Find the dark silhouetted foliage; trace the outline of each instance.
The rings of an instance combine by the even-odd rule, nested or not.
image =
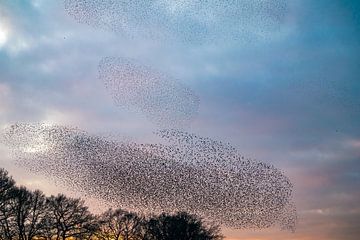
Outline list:
[[[85,205],[83,200],[76,198],[69,198],[62,194],[55,196],[46,197],[40,190],[31,191],[23,187],[16,187],[14,181],[5,170],[0,168],[0,240],[103,240],[218,240],[223,238],[220,234],[220,230],[218,226],[207,224],[199,217],[182,212],[171,215],[165,213],[158,216],[147,217],[119,209],[110,209],[99,216],[93,216]]]
[[[129,212],[119,209],[114,210],[110,209],[101,215],[100,222],[100,227],[99,231],[97,235],[98,238],[104,240],[125,240],[140,239],[144,239],[145,231],[145,220],[143,217],[139,217],[137,214]]]
[[[149,219],[147,225],[146,223],[147,229],[145,239],[150,240],[187,240],[191,239],[202,240],[213,240],[222,239],[219,227],[214,225],[210,225],[206,226],[201,219],[193,215],[184,212],[180,212],[173,215],[163,214]]]

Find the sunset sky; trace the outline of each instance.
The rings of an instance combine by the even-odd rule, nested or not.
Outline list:
[[[294,184],[294,199],[298,213],[298,225],[295,233],[280,231],[278,227],[261,230],[245,230],[223,229],[226,239],[239,240],[287,239],[310,240],[356,240],[360,235],[360,37],[360,2],[355,0],[305,0],[273,1],[283,3],[281,10],[273,6],[276,11],[268,26],[263,25],[266,21],[248,20],[242,21],[244,26],[224,26],[223,32],[231,32],[224,38],[223,33],[211,32],[212,39],[204,42],[194,39],[197,33],[189,32],[190,40],[183,41],[177,34],[173,39],[148,38],[144,36],[131,36],[76,22],[65,10],[62,0],[0,0],[0,129],[18,122],[55,124],[75,126],[95,134],[116,134],[127,139],[150,142],[154,141],[153,132],[158,128],[135,109],[124,109],[115,105],[98,76],[98,62],[105,56],[117,56],[135,59],[162,71],[190,87],[199,96],[200,102],[199,112],[187,131],[230,143],[244,155],[273,165],[283,171]],[[7,148],[0,143],[0,167],[7,169],[17,182],[33,189],[41,189],[47,194],[67,193],[72,196],[82,197],[72,191],[55,185],[43,176],[35,175],[15,165],[14,160]],[[87,202],[95,212],[98,207],[93,198]],[[244,30],[234,33],[234,28]],[[232,4],[243,4],[239,0]]]

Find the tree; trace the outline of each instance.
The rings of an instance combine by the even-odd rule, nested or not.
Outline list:
[[[49,233],[55,233],[56,238],[57,240],[61,239],[65,240],[67,238],[78,238],[85,239],[90,237],[97,229],[97,225],[94,216],[89,212],[87,207],[84,205],[84,201],[79,199],[69,198],[62,194],[57,195],[59,196],[52,196],[48,198],[47,203],[49,206],[49,212],[44,222],[50,224],[54,224],[53,227],[49,226]]]
[[[9,196],[9,192],[13,189],[14,189],[15,182],[14,181],[11,177],[8,176],[8,172],[2,168],[0,168],[0,206],[2,206],[6,201]]]
[[[220,235],[220,230],[218,226],[206,224],[199,218],[194,215],[191,215],[184,212],[180,212],[173,215],[162,214],[159,216],[150,218],[145,226],[147,226],[145,238],[147,240],[219,240],[224,238]]]
[[[20,187],[13,192],[13,197],[10,199],[9,204],[10,208],[13,215],[13,219],[15,220],[15,225],[14,229],[19,240],[26,240],[25,224],[27,216],[28,216],[31,202],[31,194],[26,188],[22,187]]]
[[[14,224],[15,224],[13,212],[12,212],[10,207],[9,202],[14,194],[13,193],[15,190],[15,184],[14,180],[10,177],[8,176],[8,172],[0,167],[0,239],[5,239],[10,240],[14,239],[16,233],[14,230]]]
[[[220,235],[220,230],[218,226],[205,223],[201,218],[182,212],[173,215],[163,214],[149,218],[145,218],[134,213],[118,209],[114,210],[110,209],[97,218],[90,213],[83,200],[74,198],[69,198],[62,194],[46,198],[44,194],[40,191],[30,191],[24,187],[16,187],[15,183],[5,170],[0,168],[0,240],[70,240],[83,240],[87,239],[106,240],[219,240],[224,238]]]
[[[53,236],[54,236],[57,234],[56,223],[55,218],[53,218],[51,212],[50,214],[50,209],[48,205],[48,200],[46,206],[47,210],[44,217],[41,222],[41,226],[38,237],[41,237],[41,239],[50,240],[52,240]]]
[[[110,209],[102,214],[100,222],[100,230],[97,236],[99,239],[106,240],[132,240],[143,239],[144,231],[143,218],[139,217],[137,214],[129,212],[119,209],[114,210]]]
[[[26,203],[28,204],[27,208],[24,208],[26,211],[24,215],[23,223],[24,227],[24,240],[32,240],[42,232],[44,217],[45,219],[47,209],[46,202],[46,197],[41,191],[37,190],[33,192],[31,192],[29,201]]]
[[[9,229],[14,236],[16,235],[16,239],[23,240],[32,240],[40,233],[42,225],[43,218],[45,215],[45,201],[46,199],[44,195],[41,191],[36,191],[32,192],[28,190],[24,187],[15,188],[10,192],[8,194],[8,198],[6,202],[6,206],[5,210],[7,219],[3,221],[9,228]]]

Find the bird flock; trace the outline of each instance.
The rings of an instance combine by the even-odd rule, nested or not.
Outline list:
[[[89,25],[99,29],[106,30],[130,37],[145,37],[157,40],[168,39],[177,40],[190,43],[219,42],[224,44],[224,40],[229,41],[233,40],[237,41],[250,40],[253,38],[266,37],[273,32],[279,30],[287,9],[287,2],[284,0],[242,0],[239,4],[238,0],[161,0],[134,0],[128,1],[106,0],[64,0],[65,9],[70,16],[74,18],[77,22]]]
[[[95,135],[73,127],[55,125],[18,123],[8,127],[2,136],[2,142],[11,149],[19,165],[33,172],[41,174],[70,189],[99,199],[127,210],[155,214],[167,212],[185,211],[233,228],[265,228],[276,225],[286,230],[295,231],[297,216],[292,197],[292,183],[283,173],[272,165],[244,157],[231,145],[207,137],[203,137],[180,130],[186,128],[197,114],[200,101],[198,96],[191,89],[165,73],[131,59],[120,57],[103,57],[98,66],[99,77],[118,106],[138,109],[160,129],[154,133],[165,143],[138,143],[134,141],[123,141],[101,135]],[[171,37],[189,42],[198,42],[229,39],[239,39],[266,34],[279,26],[284,17],[287,3],[283,0],[243,0],[240,5],[236,0],[223,1],[217,0],[136,0],[128,1],[106,0],[64,0],[65,11],[78,22],[124,35],[134,37],[141,35],[158,39]]]
[[[61,184],[86,195],[93,196],[129,210],[150,213],[185,211],[195,214],[228,227],[239,228],[265,228],[279,224],[283,229],[294,230],[296,221],[295,207],[292,202],[292,184],[283,173],[271,165],[246,158],[240,154],[229,144],[177,130],[160,130],[155,133],[168,144],[139,144],[135,142],[124,142],[112,140],[74,128],[36,124],[16,124],[8,128],[4,136],[5,143],[12,149],[20,165],[34,172],[46,175]]]
[[[103,82],[106,88],[118,106],[133,107],[139,110],[152,122],[159,127],[164,128],[184,128],[188,126],[198,111],[199,105],[199,98],[189,87],[185,86],[173,78],[150,67],[142,65],[131,59],[115,57],[105,57],[100,61],[98,69],[99,71],[99,77]]]

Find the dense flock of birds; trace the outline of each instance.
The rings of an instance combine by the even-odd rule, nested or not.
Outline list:
[[[116,104],[120,106],[133,107],[141,111],[148,119],[159,127],[164,128],[184,128],[188,126],[198,110],[199,106],[199,99],[195,93],[190,89],[171,77],[147,66],[142,65],[131,59],[115,57],[104,57],[99,64],[99,77],[104,83],[106,88],[113,98]]]
[[[65,10],[77,21],[98,28],[121,34],[123,36],[135,37],[144,36],[158,40],[165,39],[171,39],[194,43],[212,42],[217,41],[224,44],[224,40],[250,40],[254,38],[267,36],[274,31],[278,31],[285,16],[287,5],[286,0],[242,0],[239,4],[239,0],[230,0],[226,1],[220,0],[133,0],[129,1],[107,0],[64,0]]]
[[[292,200],[292,184],[286,176],[272,165],[246,158],[230,145],[208,138],[178,130],[187,127],[198,111],[200,98],[189,88],[170,76],[131,59],[116,57],[105,57],[100,61],[98,69],[100,78],[117,105],[138,109],[161,130],[155,132],[164,143],[139,143],[132,141],[122,141],[100,135],[93,135],[76,128],[55,125],[35,124],[16,124],[6,129],[1,140],[11,149],[17,160],[18,164],[36,173],[42,174],[71,189],[132,211],[152,213],[183,211],[198,215],[228,227],[239,228],[265,228],[279,224],[284,229],[294,231],[297,219],[296,210]],[[189,42],[252,38],[256,35],[266,36],[267,32],[277,28],[283,19],[286,6],[285,0],[243,0],[239,5],[237,0],[224,1],[220,0],[136,0],[128,1],[106,0],[64,0],[65,9],[69,15],[81,23],[133,37],[141,35],[158,39],[171,37]]]
[[[87,195],[103,199],[108,202],[129,210],[147,213],[155,213],[179,211],[185,211],[199,215],[228,227],[239,228],[264,228],[279,224],[283,229],[294,230],[296,221],[295,207],[292,203],[292,185],[288,178],[280,171],[271,165],[246,158],[237,152],[231,145],[178,130],[161,130],[155,133],[168,144],[140,144],[133,142],[124,142],[111,140],[101,136],[93,135],[75,128],[37,124],[16,124],[7,129],[3,139],[8,146],[12,149],[20,165],[38,173],[43,174],[51,178],[56,182]]]

